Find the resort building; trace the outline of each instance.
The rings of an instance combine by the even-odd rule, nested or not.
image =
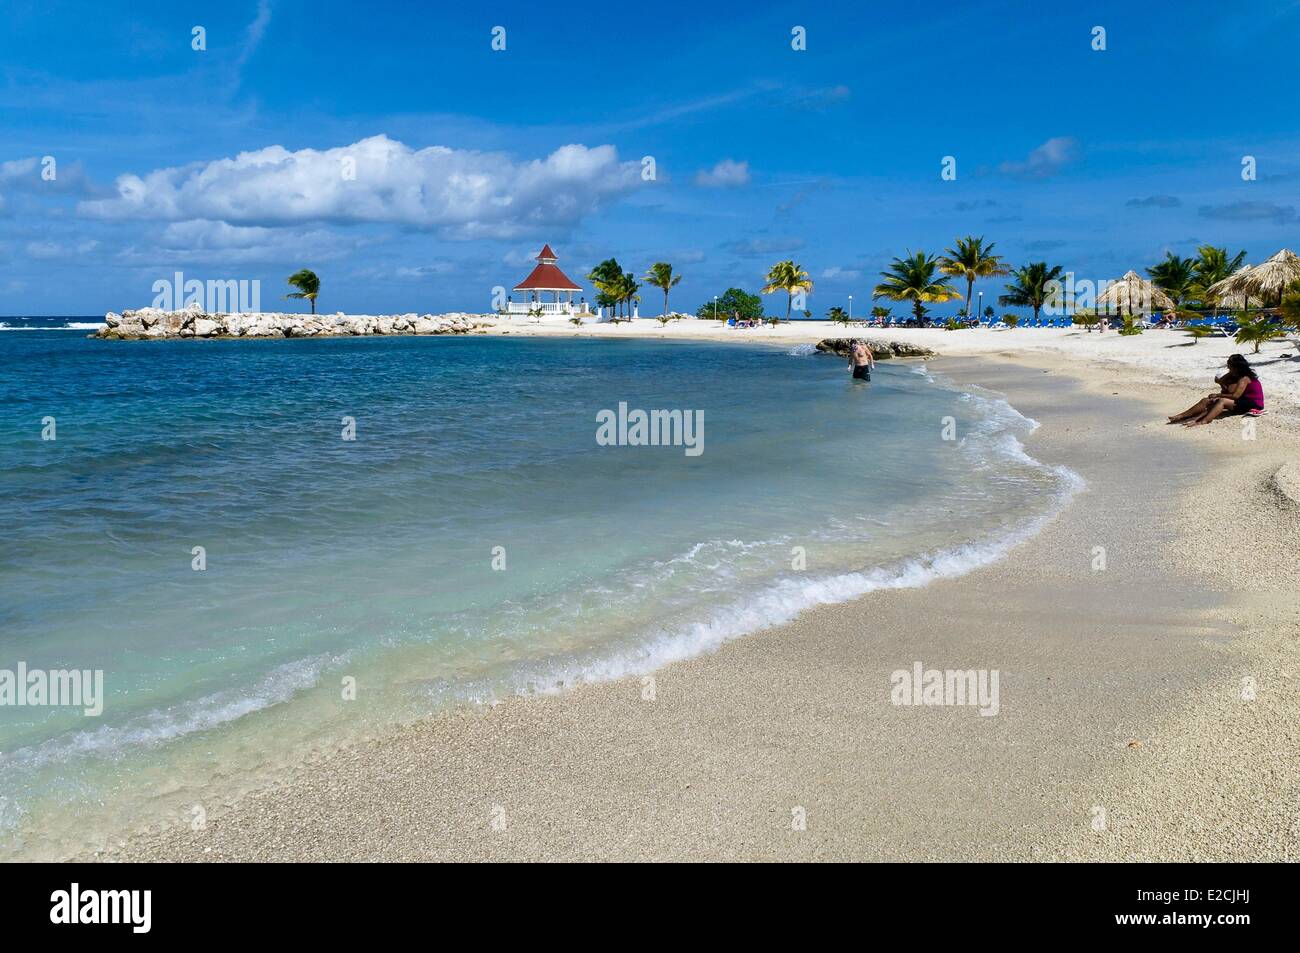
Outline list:
[[[545,244],[536,259],[538,263],[526,278],[512,290],[517,294],[524,293],[524,300],[515,300],[513,296],[507,302],[507,313],[525,314],[536,311],[546,314],[573,314],[586,311],[585,301],[575,307],[574,292],[581,292],[582,288],[569,279],[557,265],[557,257],[549,245]],[[543,297],[549,292],[553,297],[549,302]]]

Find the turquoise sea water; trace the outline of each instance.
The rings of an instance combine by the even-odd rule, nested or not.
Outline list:
[[[999,399],[949,385],[915,364],[883,363],[870,386],[850,383],[842,361],[801,347],[742,347],[697,343],[467,337],[258,341],[94,342],[79,331],[0,332],[0,667],[103,669],[106,703],[97,719],[70,708],[0,706],[0,856],[49,856],[103,844],[127,829],[207,811],[311,751],[440,709],[644,671],[789,619],[810,606],[965,571],[998,556],[1057,509],[1074,480],[1025,456],[1019,441],[1033,426]],[[703,411],[704,453],[689,457],[681,447],[608,447],[596,443],[597,413],[617,406]],[[43,418],[56,419],[57,440],[42,440]],[[195,546],[206,550],[206,570],[192,569]],[[344,418],[354,418],[356,440],[343,440]],[[950,416],[958,439],[941,439]]]

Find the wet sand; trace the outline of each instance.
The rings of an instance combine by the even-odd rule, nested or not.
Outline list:
[[[181,826],[131,838],[110,856],[122,860],[841,860],[1295,859],[1300,856],[1300,610],[1300,508],[1272,489],[1272,473],[1297,455],[1295,419],[1276,413],[1257,422],[1257,440],[1244,441],[1238,420],[1189,431],[1162,421],[1197,395],[1184,388],[1134,383],[1130,374],[1044,355],[946,359],[931,366],[955,379],[995,389],[1043,426],[1026,442],[1031,455],[1082,474],[1088,485],[1044,531],[991,566],[919,589],[875,592],[858,601],[808,612],[793,623],[743,638],[708,656],[669,666],[652,676],[451,712],[317,760],[273,786],[211,811],[204,831]],[[917,662],[928,668],[998,670],[1000,712],[987,718],[971,707],[891,705],[891,673]]]

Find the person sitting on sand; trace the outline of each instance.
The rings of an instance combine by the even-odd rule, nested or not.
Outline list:
[[[871,371],[874,367],[874,358],[870,349],[860,339],[852,339],[850,343],[850,362],[849,366],[854,380],[871,381]]]
[[[1262,385],[1257,374],[1242,354],[1232,354],[1227,361],[1227,373],[1214,379],[1220,386],[1219,394],[1210,394],[1185,411],[1169,418],[1169,423],[1183,423],[1185,427],[1209,423],[1220,416],[1259,412],[1264,409]]]

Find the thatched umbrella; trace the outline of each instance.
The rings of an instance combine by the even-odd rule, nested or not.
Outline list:
[[[1205,291],[1206,298],[1211,299],[1215,302],[1214,307],[1215,312],[1221,308],[1231,310],[1248,310],[1250,302],[1250,296],[1242,292],[1235,292],[1229,289],[1229,284],[1252,269],[1253,265],[1247,264],[1227,278],[1213,284]]]
[[[1130,270],[1119,280],[1111,283],[1103,293],[1097,297],[1097,305],[1115,305],[1118,312],[1125,309],[1130,316],[1134,313],[1135,304],[1138,313],[1149,312],[1153,306],[1163,309],[1174,308],[1174,302],[1167,294],[1150,282],[1142,278],[1134,271]]]
[[[1208,289],[1209,294],[1238,294],[1265,300],[1276,297],[1279,303],[1285,291],[1300,278],[1300,257],[1290,250],[1284,248],[1263,263],[1252,268],[1244,268]]]

